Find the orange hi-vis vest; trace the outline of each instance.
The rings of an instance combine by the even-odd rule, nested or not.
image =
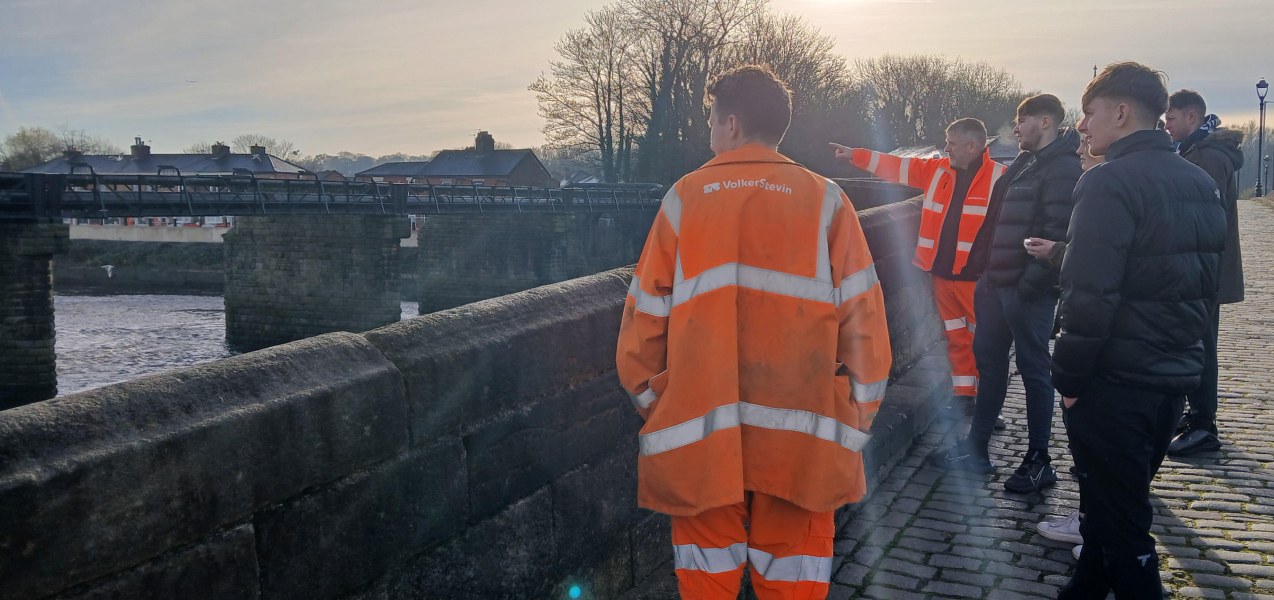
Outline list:
[[[856,167],[869,171],[881,179],[924,190],[924,199],[914,264],[925,271],[931,270],[940,238],[945,210],[951,200],[955,184],[955,172],[948,158],[935,159],[905,158],[863,149],[855,149],[851,161]],[[953,267],[954,274],[960,274],[967,262],[974,241],[986,217],[990,196],[996,182],[1007,168],[992,160],[985,150],[982,157],[982,165],[968,189],[963,205]]]
[[[861,453],[890,372],[891,354],[881,289],[856,213],[839,187],[770,149],[750,144],[719,156],[677,182],[665,196],[642,253],[626,299],[617,349],[618,377],[646,422],[639,436],[639,506],[677,516],[692,516],[711,508],[741,503],[747,490],[783,498],[809,511],[826,512],[860,499],[865,490]]]

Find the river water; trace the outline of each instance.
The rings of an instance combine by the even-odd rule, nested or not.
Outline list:
[[[152,374],[223,358],[234,354],[225,344],[225,311],[222,297],[209,296],[156,295],[75,296],[57,295],[55,299],[56,345],[59,396]],[[403,302],[403,319],[417,317],[417,302]]]

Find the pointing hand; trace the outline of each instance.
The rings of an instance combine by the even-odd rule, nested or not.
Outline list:
[[[829,143],[829,146],[834,149],[836,158],[840,160],[849,161],[852,159],[854,148],[834,143]]]

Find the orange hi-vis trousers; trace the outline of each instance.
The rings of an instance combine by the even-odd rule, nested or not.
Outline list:
[[[681,597],[686,600],[735,600],[739,594],[744,565],[750,565],[752,586],[759,600],[823,600],[828,594],[832,567],[834,524],[833,512],[814,513],[782,499],[757,492],[745,492],[745,502],[711,509],[691,517],[671,516],[676,572]]]
[[[939,316],[943,321],[947,340],[949,359],[952,366],[952,383],[955,396],[977,396],[978,375],[975,358],[972,349],[975,326],[974,303],[974,289],[977,282],[969,281],[953,281],[934,276],[933,281],[933,288]]]

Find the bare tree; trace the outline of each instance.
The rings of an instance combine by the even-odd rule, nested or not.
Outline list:
[[[995,131],[1014,117],[1017,104],[1026,96],[1016,78],[1004,71],[982,62],[973,63],[929,55],[900,56],[886,55],[878,58],[858,61],[854,69],[855,75],[867,88],[877,128],[877,144],[894,146],[936,142],[942,139],[945,127],[956,118],[973,117],[983,120],[989,131]]]
[[[118,154],[122,152],[121,148],[103,137],[91,135],[84,130],[72,130],[64,123],[59,129],[57,135],[63,150],[68,149],[74,149],[84,154],[91,155],[105,155]]]
[[[63,149],[61,141],[54,132],[42,127],[20,127],[17,132],[7,136],[0,151],[4,162],[8,162],[8,168],[14,171],[19,171],[40,164],[57,157]]]
[[[204,141],[200,141],[192,144],[182,151],[186,154],[211,154],[212,150],[211,151],[212,144]]]
[[[240,153],[250,153],[252,145],[265,147],[267,154],[288,160],[299,157],[299,151],[292,142],[285,140],[259,134],[243,134],[232,139],[230,144],[233,152]]]
[[[792,93],[793,111],[792,123],[780,149],[786,155],[809,167],[822,172],[830,172],[842,168],[827,149],[827,143],[833,141],[855,145],[867,145],[869,141],[862,90],[850,78],[849,69],[844,57],[835,53],[835,41],[799,17],[792,15],[761,14],[754,17],[745,30],[742,41],[734,46],[725,61],[728,67],[753,64],[765,66],[783,80]]]
[[[619,6],[628,14],[626,23],[634,34],[633,50],[637,63],[638,79],[642,95],[637,106],[645,121],[645,131],[639,142],[636,169],[643,177],[669,183],[711,157],[708,145],[708,109],[704,99],[709,78],[720,72],[731,47],[742,42],[746,24],[768,8],[767,0],[620,0]]]
[[[628,50],[633,34],[624,28],[626,14],[614,5],[586,14],[584,28],[570,31],[556,44],[555,49],[561,58],[550,63],[551,76],[541,75],[529,88],[537,94],[539,113],[546,121],[544,132],[551,147],[564,150],[569,155],[599,167],[606,182],[615,182],[629,178],[633,143],[638,133],[632,108],[635,66]]]

